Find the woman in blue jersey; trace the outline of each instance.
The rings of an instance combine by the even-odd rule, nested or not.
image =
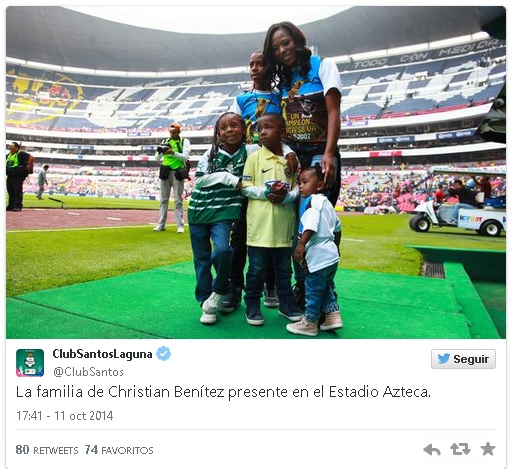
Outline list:
[[[264,58],[267,68],[267,74],[270,80],[275,83],[281,95],[281,103],[283,115],[286,121],[286,134],[285,141],[298,156],[302,167],[309,167],[317,162],[321,164],[325,185],[328,190],[326,194],[332,205],[336,204],[340,188],[340,156],[337,144],[340,131],[340,118],[341,84],[338,70],[332,59],[315,56],[306,45],[306,39],[300,28],[289,22],[281,22],[273,25],[268,29],[264,44]]]
[[[341,82],[339,72],[333,60],[313,55],[306,43],[306,38],[300,29],[288,21],[274,24],[268,29],[264,43],[264,58],[267,68],[266,73],[270,81],[276,85],[281,95],[282,112],[286,122],[286,132],[285,141],[297,155],[302,168],[310,167],[320,162],[324,179],[324,193],[333,206],[336,205],[340,191],[340,155],[337,143],[340,131]],[[304,274],[295,261],[294,266],[296,281],[294,288],[297,306],[304,311],[305,304]]]

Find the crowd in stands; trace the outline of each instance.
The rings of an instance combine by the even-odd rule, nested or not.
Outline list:
[[[408,168],[402,164],[400,169],[360,168],[348,169],[344,170],[342,178],[342,188],[338,205],[342,208],[361,209],[367,207],[390,206],[399,212],[412,212],[417,205],[432,198],[439,184],[443,184],[445,188],[449,188],[454,177],[444,174],[431,175],[426,167],[421,166]],[[505,177],[496,177],[491,180],[492,186],[492,196],[500,196],[505,195],[506,187]],[[487,169],[501,167],[505,167],[505,162],[497,162],[492,165],[485,163],[466,166],[465,169]],[[448,197],[448,203],[457,201]],[[463,177],[464,182],[471,179],[470,177]]]
[[[178,79],[150,80],[146,83],[124,82],[120,77],[112,77],[109,86],[105,83],[108,78],[58,73],[53,77],[50,71],[42,78],[37,76],[37,71],[27,67],[8,65],[6,72],[7,112],[6,121],[9,126],[58,131],[72,131],[90,133],[118,133],[164,131],[171,115],[182,123],[182,130],[202,130],[213,129],[215,117],[228,109],[246,81],[242,76],[233,77],[225,75]],[[419,63],[366,70],[350,70],[351,63],[339,65],[341,79],[343,84],[341,111],[343,125],[350,125],[356,121],[400,117],[430,113],[438,113],[488,103],[494,100],[505,82],[506,62],[505,44],[491,50]],[[241,81],[228,82],[232,77]],[[98,83],[85,82],[98,79]]]
[[[360,211],[367,207],[390,206],[399,212],[411,212],[419,204],[432,197],[440,183],[449,188],[452,178],[444,174],[434,175],[430,174],[427,167],[421,165],[408,167],[404,164],[398,167],[355,167],[342,169],[341,191],[337,205],[339,210]],[[52,165],[47,175],[48,179],[47,194],[94,196],[157,200],[160,192],[158,174],[158,168],[100,167],[61,165]],[[34,172],[26,181],[24,188],[25,192],[38,193],[37,176],[40,166],[36,164]],[[505,195],[506,191],[505,177],[491,178],[493,196]],[[481,169],[505,167],[505,162],[500,161],[492,164],[490,162],[466,166],[466,168]],[[194,169],[190,181],[185,181],[185,198],[189,197],[194,183]]]
[[[51,195],[75,195],[105,197],[136,198],[146,198],[155,199],[159,193],[158,169],[124,168],[100,168],[81,166],[52,165],[48,173],[48,185],[45,191]],[[28,177],[24,188],[25,192],[37,192],[37,174],[40,168],[36,165],[34,173]]]

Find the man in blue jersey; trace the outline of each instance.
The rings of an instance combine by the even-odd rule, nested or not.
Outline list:
[[[246,123],[247,129],[247,139],[249,144],[253,141],[258,141],[258,134],[255,127],[258,119],[263,115],[267,113],[274,113],[281,114],[281,98],[279,93],[271,91],[271,84],[265,74],[265,67],[263,55],[262,51],[256,51],[251,55],[249,63],[251,81],[253,82],[251,88],[237,96],[231,109],[231,111],[241,115]]]
[[[242,116],[246,124],[246,143],[258,142],[258,133],[256,126],[258,119],[265,114],[270,113],[281,114],[281,99],[279,93],[271,90],[271,83],[265,73],[266,69],[262,51],[256,51],[250,56],[249,67],[250,76],[252,83],[251,88],[237,96],[230,111]],[[245,201],[241,218],[234,227],[232,234],[231,246],[233,251],[232,270],[230,278],[230,292],[222,301],[221,310],[232,311],[241,303],[241,294],[244,284],[244,269],[246,261],[246,209],[247,201]],[[278,308],[279,304],[275,286],[275,275],[272,260],[270,258],[264,274],[265,287],[264,292],[264,306],[272,308]],[[297,160],[294,153],[287,160],[291,174],[295,174],[297,167]],[[288,155],[292,152],[288,146],[284,146],[284,155]]]

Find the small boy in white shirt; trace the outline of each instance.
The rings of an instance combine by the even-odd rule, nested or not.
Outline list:
[[[296,334],[308,336],[317,336],[319,328],[318,322],[322,313],[327,317],[320,327],[321,330],[328,331],[339,329],[343,327],[339,306],[333,290],[334,280],[340,258],[339,247],[341,236],[341,223],[331,203],[322,192],[324,188],[323,177],[320,164],[301,170],[299,178],[300,205],[299,210],[299,240],[294,253],[294,260],[300,263],[305,272],[306,311],[301,321],[286,326],[288,331]]]

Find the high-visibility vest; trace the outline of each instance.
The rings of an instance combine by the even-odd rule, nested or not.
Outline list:
[[[15,153],[9,153],[6,158],[6,167],[9,168],[15,168],[19,166],[19,162],[18,157],[19,151]]]
[[[170,154],[164,153],[163,156],[163,165],[168,166],[172,169],[177,169],[185,167],[185,163],[178,158]],[[182,153],[183,149],[183,139],[175,140],[169,138],[162,141],[161,145],[169,145],[173,151],[178,153]]]

